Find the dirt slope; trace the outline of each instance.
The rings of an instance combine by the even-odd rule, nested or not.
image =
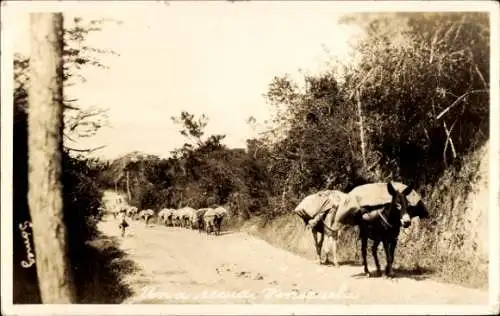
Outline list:
[[[487,292],[439,283],[427,279],[421,280],[399,277],[393,279],[377,278],[368,278],[360,275],[363,267],[344,265],[338,268],[319,265],[315,262],[274,247],[262,240],[241,232],[228,232],[220,236],[210,236],[186,229],[167,227],[155,224],[145,227],[144,222],[131,221],[129,229],[120,246],[140,268],[138,272],[126,276],[125,281],[135,294],[124,303],[208,303],[313,303],[368,304],[372,303],[391,304],[487,304]],[[119,236],[118,223],[114,218],[109,217],[99,224],[99,229],[105,234],[111,236]]]
[[[475,159],[479,160],[479,166],[475,181],[472,185],[472,191],[466,202],[468,207],[466,209],[469,225],[468,229],[474,236],[469,243],[476,242],[478,249],[478,254],[486,260],[488,259],[489,241],[488,235],[489,231],[488,219],[490,190],[489,189],[489,140],[481,149],[477,151]],[[472,249],[473,245],[470,246]]]

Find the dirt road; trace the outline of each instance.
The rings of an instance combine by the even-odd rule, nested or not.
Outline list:
[[[261,240],[242,232],[227,232],[220,236],[210,236],[196,231],[153,224],[145,227],[144,222],[132,221],[125,237],[120,237],[117,220],[110,217],[98,225],[100,229],[105,235],[121,238],[121,248],[139,267],[139,271],[125,277],[125,281],[135,294],[124,303],[190,304],[197,303],[213,304],[234,303],[265,303],[372,304],[487,304],[488,292],[435,282],[428,279],[422,280],[400,277],[392,279],[378,278],[369,278],[360,275],[363,267],[344,265],[338,268],[331,266],[321,266],[315,262],[274,247]]]

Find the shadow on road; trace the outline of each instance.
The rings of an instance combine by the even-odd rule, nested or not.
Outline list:
[[[125,275],[132,273],[138,269],[134,262],[126,258],[126,254],[119,249],[119,239],[116,237],[109,237],[101,235],[87,244],[86,255],[85,253],[86,260],[79,268],[79,274],[76,274],[75,281],[77,288],[78,302],[82,304],[119,304],[132,295],[132,290],[122,281]]]
[[[220,234],[220,236],[233,234],[237,232],[235,231],[221,231]]]
[[[359,261],[350,260],[346,260],[344,261],[340,261],[339,264],[341,266],[362,266],[362,263],[358,262]]]
[[[406,277],[414,279],[419,281],[422,280],[428,279],[435,271],[433,270],[428,268],[418,267],[410,269],[402,267],[398,267],[400,268],[395,268],[393,269],[394,275],[394,277],[401,278]]]
[[[362,264],[356,261],[352,260],[346,260],[344,261],[339,261],[339,266],[362,266]],[[330,266],[335,267],[335,266],[332,261],[328,261],[325,263],[321,263],[322,266]]]
[[[391,278],[410,278],[419,281],[424,280],[430,278],[434,271],[430,269],[426,268],[418,267],[410,269],[408,268],[401,267],[397,268],[393,268],[393,273]],[[367,277],[371,278],[384,277],[383,270],[381,275],[377,274],[377,272],[372,269],[368,276],[363,272],[358,273],[351,276],[351,277],[358,278]],[[363,265],[358,265],[361,266]]]

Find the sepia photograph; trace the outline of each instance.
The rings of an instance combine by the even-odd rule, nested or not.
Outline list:
[[[1,171],[2,315],[100,315],[345,314],[496,314],[500,313],[499,243],[499,41],[498,4],[492,1],[240,1],[2,1]]]

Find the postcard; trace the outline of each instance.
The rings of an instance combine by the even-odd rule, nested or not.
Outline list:
[[[499,313],[498,202],[499,9],[497,3],[485,1],[379,1],[3,1],[2,6],[2,162],[2,313],[6,315],[121,314],[215,315],[264,314],[295,315],[372,314],[495,314]]]

